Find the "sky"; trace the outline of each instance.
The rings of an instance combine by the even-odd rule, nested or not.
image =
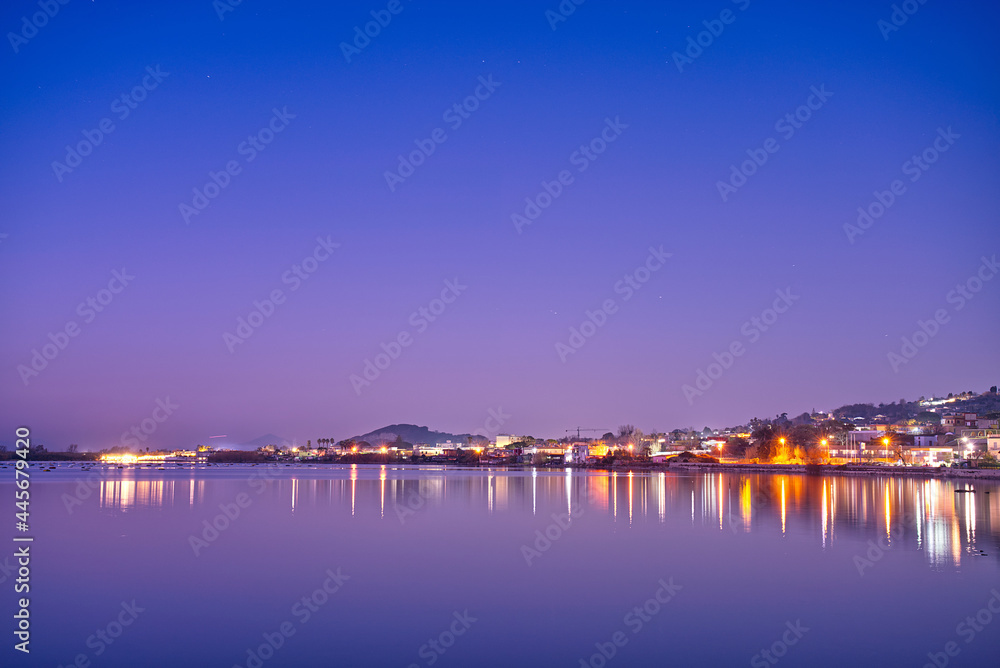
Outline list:
[[[985,2],[908,4],[894,16],[891,3],[695,2],[369,2],[69,2],[63,5],[16,0],[1,10],[3,97],[0,107],[0,444],[23,425],[48,449],[113,447],[133,438],[152,449],[242,443],[269,432],[289,439],[348,438],[395,422],[416,423],[440,431],[560,437],[577,426],[603,433],[629,422],[646,431],[742,424],[751,418],[987,388],[1000,380],[1000,280],[998,79],[997,5]]]

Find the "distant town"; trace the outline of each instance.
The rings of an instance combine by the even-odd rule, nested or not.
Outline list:
[[[78,452],[74,445],[64,452],[50,452],[41,444],[31,452],[32,459],[98,461],[120,465],[145,464],[292,462],[341,463],[436,463],[466,465],[592,466],[597,467],[651,465],[678,463],[733,463],[787,465],[831,465],[860,464],[923,467],[1000,468],[1000,396],[995,385],[983,393],[968,392],[883,404],[850,404],[829,412],[807,412],[790,418],[784,413],[766,419],[754,418],[744,425],[718,429],[678,428],[668,432],[643,431],[628,423],[613,429],[572,427],[561,438],[540,438],[515,434],[450,434],[408,424],[394,424],[364,435],[339,440],[323,436],[299,445],[278,440],[248,449],[226,449],[200,445],[187,449],[153,451],[116,446],[97,452]],[[0,458],[9,459],[12,453],[0,450]]]

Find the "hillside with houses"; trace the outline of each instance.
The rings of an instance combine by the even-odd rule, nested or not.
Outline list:
[[[702,461],[789,464],[831,464],[862,463],[917,466],[994,466],[1000,457],[1000,397],[995,386],[982,393],[970,391],[938,397],[921,397],[914,401],[848,404],[831,411],[813,411],[790,417],[785,412],[770,418],[752,418],[746,424],[720,428],[676,428],[668,432],[645,431],[626,423],[615,431],[589,437],[569,429],[563,438],[543,438],[519,434],[476,435],[436,432],[424,427],[402,424],[390,425],[361,436],[340,440],[321,438],[306,443],[305,447],[273,444],[259,448],[258,453],[266,457],[302,460],[371,462],[401,461],[472,464],[603,465],[640,462],[663,463],[677,458]]]

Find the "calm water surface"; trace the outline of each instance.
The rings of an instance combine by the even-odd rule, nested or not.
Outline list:
[[[951,666],[1000,666],[1000,484],[979,481],[658,472],[627,473],[360,466],[350,467],[262,465],[122,469],[61,464],[48,471],[32,466],[31,657],[12,651],[13,560],[0,561],[6,620],[3,665],[71,666],[80,657],[93,666],[753,666],[923,666],[934,658]],[[1,468],[0,498],[6,499],[13,525],[13,471]]]

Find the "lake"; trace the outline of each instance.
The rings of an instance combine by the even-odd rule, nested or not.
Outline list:
[[[16,566],[11,547],[0,564],[7,625],[3,665],[91,666],[568,666],[997,666],[1000,649],[1000,484],[976,480],[726,473],[573,471],[558,469],[468,469],[403,466],[215,465],[126,468],[34,464],[31,470],[31,654],[14,652],[12,639]],[[13,468],[0,469],[0,495],[13,510]]]

